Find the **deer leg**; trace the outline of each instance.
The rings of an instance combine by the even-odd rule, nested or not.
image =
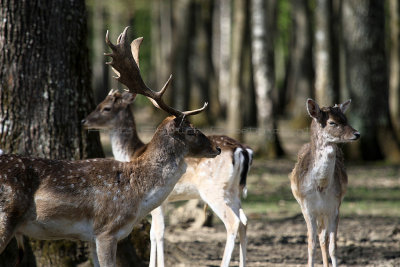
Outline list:
[[[235,243],[235,239],[237,234],[240,223],[240,221],[239,217],[235,214],[233,210],[227,207],[225,207],[225,213],[222,218],[221,218],[225,225],[227,232],[227,237],[226,244],[221,265],[221,267],[229,266],[229,265],[234,247]]]
[[[100,236],[96,237],[96,248],[99,264],[102,267],[116,267],[116,259],[117,241],[114,237],[107,235],[102,235],[104,236]]]
[[[100,267],[100,266],[97,253],[96,247],[96,243],[94,242],[90,242],[89,245],[90,250],[91,254],[92,260],[94,267]]]
[[[240,220],[239,229],[240,249],[240,267],[245,267],[246,263],[247,242],[247,233],[246,235],[247,229],[247,218],[244,213],[242,208],[240,208],[239,213]]]
[[[159,207],[155,209],[151,212],[152,218],[151,230],[150,231],[151,247],[150,260],[149,267],[156,267],[156,259],[157,261],[157,267],[164,267],[164,232],[165,228],[163,211],[163,207],[159,205]]]
[[[19,234],[16,234],[15,237],[17,241],[18,253],[17,261],[16,262],[15,267],[19,267],[22,262],[24,255],[24,244],[23,235]]]
[[[337,265],[336,245],[337,231],[339,219],[338,213],[334,218],[331,219],[329,227],[329,253],[331,258],[332,264],[333,267],[336,267]]]
[[[324,267],[328,267],[329,266],[328,253],[328,237],[327,228],[325,227],[320,231],[319,236],[319,240],[322,253],[323,265]]]
[[[14,220],[10,214],[5,212],[0,212],[0,254],[1,254],[14,236],[16,228],[16,220]]]
[[[235,244],[235,240],[238,230],[240,223],[239,211],[240,203],[235,203],[235,199],[226,199],[230,201],[225,201],[226,197],[213,194],[209,194],[206,192],[200,192],[202,198],[216,214],[220,218],[224,224],[227,232],[227,238],[222,261],[221,263],[221,267],[225,267],[229,266],[230,261],[233,249]]]
[[[317,234],[316,219],[307,212],[303,212],[305,220],[306,220],[308,235],[308,265],[309,267],[313,267],[314,265],[314,259],[316,248]]]

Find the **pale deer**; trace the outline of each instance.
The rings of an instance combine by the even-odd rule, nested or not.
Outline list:
[[[311,128],[311,142],[304,145],[299,152],[298,156],[298,160],[290,176],[292,193],[300,205],[304,217],[306,222],[308,234],[308,265],[313,266],[318,234],[324,266],[329,266],[328,255],[328,247],[333,267],[337,266],[336,245],[337,231],[339,219],[339,209],[347,188],[347,178],[342,151],[337,145],[339,143],[345,143],[354,141],[360,138],[360,133],[350,126],[344,114],[352,101],[348,100],[342,104],[331,107],[326,107],[320,108],[316,102],[311,99],[307,99],[307,110],[312,119]]]
[[[200,158],[186,158],[188,167],[186,172],[178,182],[166,202],[194,199],[201,199],[208,204],[211,208],[223,222],[227,231],[227,238],[221,266],[229,266],[236,236],[239,229],[240,251],[240,266],[245,266],[246,250],[246,233],[247,219],[241,207],[240,194],[245,189],[246,179],[252,160],[253,151],[248,147],[227,136],[214,136],[207,137],[222,149],[221,155],[215,159]],[[111,90],[109,94],[83,122],[88,129],[106,129],[111,131],[110,138],[115,159],[122,161],[132,160],[138,156],[146,145],[138,138],[134,117],[129,106],[134,100],[134,95],[128,91]],[[150,213],[152,217],[150,266],[164,266],[164,249],[163,245],[164,231],[164,218],[162,205]],[[141,39],[131,49],[138,65],[138,56]]]
[[[187,117],[201,112],[204,108],[186,112],[180,112],[166,105],[161,98],[167,85],[159,92],[155,92],[143,85],[143,81],[132,81],[141,77],[138,73],[123,73],[123,78],[135,85],[134,92],[152,97],[157,106],[174,115],[165,119],[158,127],[152,139],[140,156],[129,162],[121,162],[110,159],[96,159],[72,161],[28,157],[17,155],[0,155],[0,254],[14,235],[19,247],[23,247],[22,236],[26,235],[38,239],[70,239],[87,241],[91,245],[93,259],[95,266],[116,266],[116,254],[117,242],[127,236],[138,221],[163,202],[186,169],[185,157],[214,157],[220,154],[220,149],[210,142],[208,138],[188,122]],[[111,66],[122,60],[130,61],[120,54],[120,50],[130,45],[126,42],[126,31],[119,37],[117,45],[113,45],[106,37],[107,42],[113,51]]]

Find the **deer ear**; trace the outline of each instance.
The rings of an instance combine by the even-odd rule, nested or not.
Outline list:
[[[339,105],[340,109],[342,112],[343,113],[345,113],[349,107],[351,103],[351,99],[350,99],[345,102]]]
[[[306,103],[307,110],[311,118],[319,119],[321,114],[321,111],[318,104],[313,100],[309,98]]]
[[[129,105],[133,103],[136,97],[136,94],[134,93],[128,92],[124,92],[122,95],[122,103],[128,106]]]

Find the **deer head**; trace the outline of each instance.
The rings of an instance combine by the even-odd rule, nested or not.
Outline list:
[[[124,111],[128,106],[134,102],[136,95],[126,90],[120,90],[122,91],[112,89],[104,100],[97,106],[95,110],[90,113],[82,122],[84,127],[88,129],[111,129],[120,127],[118,119],[118,114]]]
[[[161,124],[159,128],[166,132],[160,136],[169,136],[173,138],[176,144],[182,144],[187,150],[186,157],[196,157],[200,158],[205,157],[215,157],[221,153],[221,149],[213,143],[200,131],[193,127],[187,119],[183,119],[179,117],[170,116],[164,120]],[[157,143],[153,139],[152,142]],[[157,131],[155,135],[157,135]]]
[[[349,107],[351,100],[349,100],[340,105],[336,105],[333,107],[324,107],[320,108],[318,104],[312,99],[307,99],[307,110],[311,118],[313,118],[312,127],[314,134],[321,136],[326,142],[331,143],[341,143],[354,141],[360,138],[360,133],[349,125],[346,117],[344,113],[346,112]]]

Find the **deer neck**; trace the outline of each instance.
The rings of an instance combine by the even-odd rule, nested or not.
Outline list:
[[[139,213],[144,216],[163,202],[171,192],[181,176],[185,173],[187,165],[183,159],[188,152],[187,148],[184,143],[169,135],[159,135],[156,133],[152,140],[148,145],[145,152],[137,159],[146,162],[146,173],[150,172],[152,175],[146,175],[146,188],[143,195],[143,200],[139,209]],[[136,182],[131,180],[131,184]]]
[[[321,192],[331,184],[333,180],[334,176],[334,172],[336,161],[336,152],[337,148],[336,144],[328,142],[326,140],[323,133],[323,129],[313,121],[311,129],[311,144],[312,162],[311,171],[310,175],[311,183],[317,185],[317,190]]]
[[[126,162],[130,161],[131,157],[134,153],[136,151],[144,145],[140,139],[137,133],[135,121],[134,117],[129,107],[125,109],[120,111],[117,116],[117,125],[120,126],[111,130],[110,137],[113,155],[116,160]]]

